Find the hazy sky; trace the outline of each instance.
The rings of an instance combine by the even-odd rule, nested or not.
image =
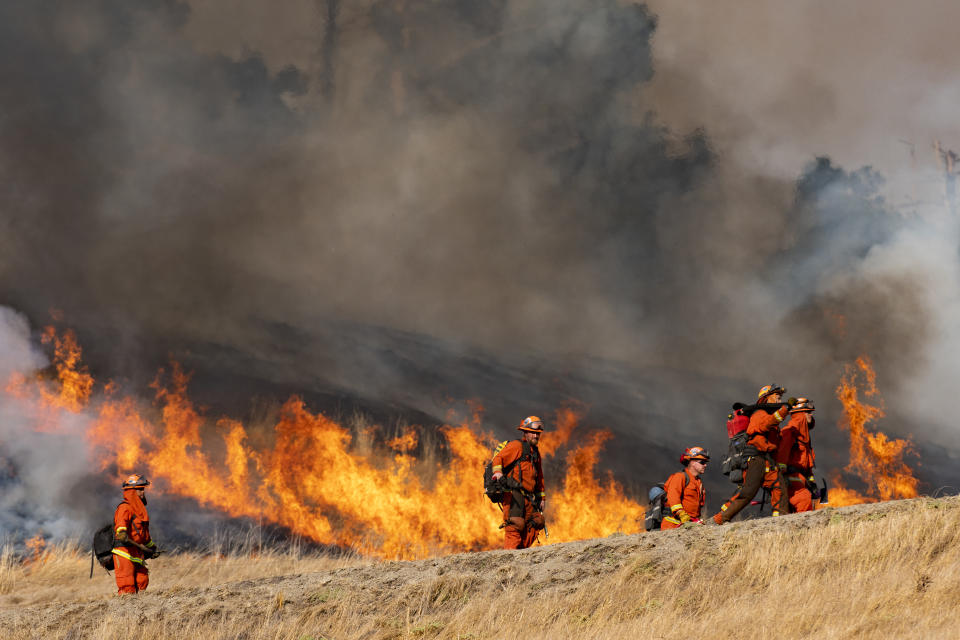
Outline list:
[[[647,3],[660,19],[653,41],[655,75],[648,89],[660,120],[681,130],[705,126],[721,151],[752,170],[785,177],[794,176],[813,155],[827,154],[848,168],[870,164],[896,182],[895,200],[909,199],[915,190],[921,201],[937,201],[940,186],[933,176],[912,174],[936,167],[931,143],[939,138],[947,147],[960,148],[956,114],[960,96],[960,74],[951,45],[960,10],[956,3],[939,1],[912,3],[863,1],[837,2],[803,0],[789,3],[748,0],[732,3],[652,1]]]

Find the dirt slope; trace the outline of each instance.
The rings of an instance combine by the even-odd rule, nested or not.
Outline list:
[[[657,622],[686,610],[706,630],[723,621],[705,601],[719,597],[749,608],[773,573],[789,582],[791,556],[804,559],[803,583],[823,581],[823,594],[836,585],[829,572],[849,561],[859,573],[867,569],[859,556],[867,553],[877,571],[885,574],[911,566],[931,548],[918,529],[915,548],[890,536],[923,519],[931,534],[957,536],[955,523],[960,520],[960,497],[890,502],[748,521],[722,527],[706,526],[688,530],[627,535],[537,547],[519,552],[497,551],[463,554],[414,562],[386,562],[277,577],[231,581],[205,586],[162,585],[163,559],[153,562],[158,586],[137,597],[122,598],[73,594],[70,588],[58,590],[48,603],[14,604],[7,598],[0,602],[0,627],[16,638],[257,637],[310,639],[432,637],[519,637],[525,613],[533,621],[534,637],[629,637],[644,627],[649,637],[669,636]],[[933,574],[913,572],[905,589],[913,594],[926,592],[934,582],[946,588]],[[820,628],[809,628],[825,637],[853,637],[867,628],[838,631],[823,613]],[[765,623],[729,629],[723,637],[763,637]],[[952,637],[938,624],[929,628],[911,625],[905,630],[923,631],[925,637]],[[746,580],[722,595],[712,581]],[[953,538],[943,538],[933,548],[941,557],[953,543]],[[806,568],[819,563],[817,552],[825,554],[819,576]],[[775,626],[781,637],[804,637]],[[904,579],[891,577],[893,592]],[[703,591],[700,599],[679,595]],[[758,553],[768,559],[754,564]]]

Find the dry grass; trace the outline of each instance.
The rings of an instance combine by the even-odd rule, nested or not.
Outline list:
[[[960,589],[960,498],[869,505],[738,524],[553,545],[522,552],[484,552],[416,562],[361,563],[357,560],[283,555],[207,557],[185,554],[155,560],[150,591],[138,597],[111,598],[112,580],[101,572],[95,581],[87,581],[84,558],[61,548],[42,566],[12,566],[0,558],[0,585],[9,590],[0,599],[0,627],[10,630],[5,637],[59,639],[78,638],[155,640],[159,638],[334,640],[369,638],[568,638],[613,639],[695,637],[732,639],[805,638],[957,638],[960,619],[955,603]]]

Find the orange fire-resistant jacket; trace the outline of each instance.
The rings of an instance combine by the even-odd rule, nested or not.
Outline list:
[[[514,465],[508,475],[522,484],[524,490],[541,497],[545,496],[541,460],[537,446],[531,443],[530,448],[532,460],[523,460]],[[522,456],[522,440],[514,440],[509,442],[495,454],[492,460],[492,469],[494,473],[499,472]]]
[[[149,530],[149,517],[146,507],[140,499],[135,489],[125,489],[124,494],[124,501],[119,504],[115,512],[114,523],[115,535],[124,532],[133,541],[151,548],[155,546],[151,538]],[[126,558],[137,564],[143,564],[143,552],[137,547],[119,544],[112,550],[113,554]]]
[[[688,468],[671,475],[664,484],[667,500],[667,506],[673,515],[664,517],[664,521],[678,526],[687,520],[700,518],[701,512],[705,502],[705,492],[700,477],[693,477]]]
[[[787,409],[782,406],[778,411],[769,413],[761,409],[756,410],[751,416],[747,429],[747,433],[749,437],[748,444],[754,447],[761,453],[777,451],[780,440],[779,424],[787,414]]]
[[[792,413],[789,421],[780,431],[781,438],[776,458],[776,462],[809,471],[814,465],[815,457],[812,447],[809,427],[812,414],[806,411]]]

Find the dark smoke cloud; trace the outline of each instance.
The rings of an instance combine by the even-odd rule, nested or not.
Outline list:
[[[901,386],[928,362],[930,337],[939,328],[922,268],[899,268],[915,228],[883,199],[880,174],[868,169],[849,171],[822,157],[796,175],[755,170],[719,151],[707,127],[664,127],[662,80],[653,63],[657,19],[646,6],[609,0],[404,1],[287,3],[282,11],[257,1],[188,3],[105,0],[65,4],[42,0],[0,6],[0,173],[3,177],[0,299],[41,324],[50,308],[63,309],[100,371],[141,381],[171,352],[199,371],[198,386],[253,389],[257,384],[357,399],[386,412],[416,411],[442,419],[448,399],[481,398],[499,425],[576,400],[591,406],[590,421],[615,428],[627,442],[613,454],[615,467],[635,469],[637,455],[651,468],[639,481],[652,483],[689,439],[723,447],[722,422],[730,400],[747,399],[765,382],[778,380],[836,414],[831,398],[841,364],[864,352],[875,357],[883,383]],[[702,97],[710,86],[687,74]]]

